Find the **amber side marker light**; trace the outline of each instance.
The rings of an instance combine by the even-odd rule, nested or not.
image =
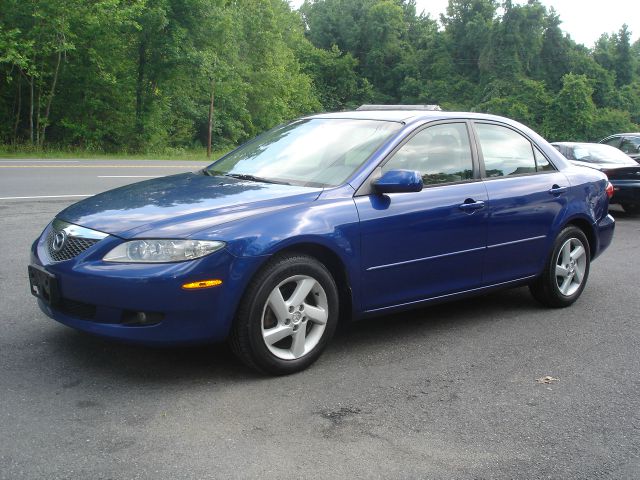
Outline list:
[[[209,280],[205,280],[187,283],[183,284],[182,288],[187,290],[198,289],[210,288],[218,286],[222,284],[222,280],[218,279],[213,279]]]

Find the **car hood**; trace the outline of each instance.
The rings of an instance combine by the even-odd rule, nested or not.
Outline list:
[[[242,180],[226,177],[207,176],[201,173],[186,173],[136,183],[105,192],[83,200],[62,211],[57,217],[68,222],[124,238],[144,237],[149,238],[184,238],[217,225],[315,200],[323,189],[317,188],[266,183]]]

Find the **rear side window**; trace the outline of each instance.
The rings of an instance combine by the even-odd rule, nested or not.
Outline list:
[[[538,148],[534,146],[534,153],[536,164],[536,169],[538,172],[543,171],[552,171],[556,169],[553,166],[546,158]]]
[[[475,125],[484,160],[486,177],[498,177],[536,173],[536,162],[531,142],[527,138],[508,128],[499,125],[478,123]]]
[[[417,171],[421,173],[425,185],[459,182],[473,179],[473,164],[467,128],[465,123],[451,123],[432,126],[420,131],[404,144],[382,168],[383,172],[396,169],[404,169]]]

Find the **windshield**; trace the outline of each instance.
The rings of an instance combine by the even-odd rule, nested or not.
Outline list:
[[[630,164],[635,165],[635,161],[621,151],[611,146],[598,144],[585,144],[572,147],[572,155],[575,160],[591,163]]]
[[[211,175],[225,175],[250,180],[318,187],[336,186],[345,182],[390,136],[401,128],[402,124],[396,122],[369,120],[343,119],[305,119],[275,128],[247,143],[210,165],[205,172]]]

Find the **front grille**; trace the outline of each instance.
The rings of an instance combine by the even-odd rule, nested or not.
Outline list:
[[[52,228],[47,237],[46,242],[49,256],[56,262],[68,260],[75,257],[98,242],[100,240],[71,236],[67,236],[62,249],[56,252],[53,247],[54,237],[59,231]]]

